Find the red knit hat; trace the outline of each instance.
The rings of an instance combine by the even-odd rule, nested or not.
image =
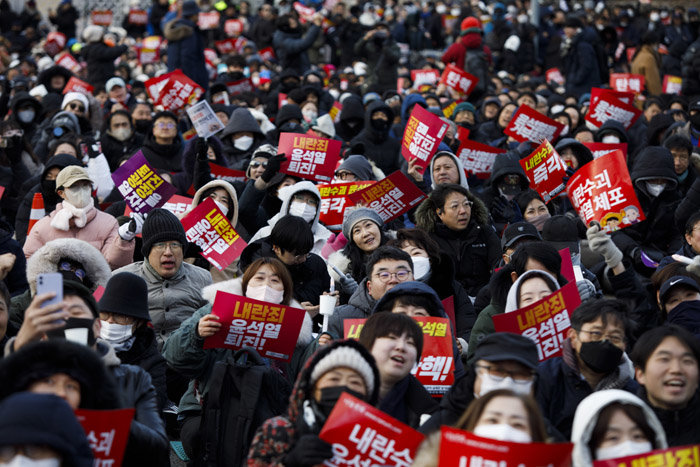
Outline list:
[[[461,36],[469,33],[477,33],[482,34],[481,23],[476,17],[471,16],[465,18],[462,22],[460,27],[461,31]]]

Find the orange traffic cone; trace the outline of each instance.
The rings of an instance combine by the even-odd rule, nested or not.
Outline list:
[[[42,193],[36,192],[33,197],[32,203],[27,232],[27,236],[35,224],[42,218],[46,215]]]

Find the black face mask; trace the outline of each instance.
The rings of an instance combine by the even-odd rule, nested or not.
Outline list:
[[[499,187],[503,194],[509,196],[514,196],[520,193],[521,189],[520,185],[516,185],[512,184],[503,183],[499,185]]]
[[[349,394],[362,400],[365,400],[365,396],[345,386],[335,386],[333,387],[325,388],[321,389],[320,400],[316,402],[320,410],[327,419],[343,392],[347,392]]]
[[[700,111],[697,111],[697,112],[689,117],[689,120],[694,128],[696,130],[700,131]]]
[[[87,342],[78,342],[91,347],[95,345],[96,339],[93,330],[94,319],[82,318],[74,318],[72,317],[67,319],[64,327],[60,329],[49,331],[46,334],[51,338],[55,339],[57,338],[66,339],[65,330],[70,329],[87,328]]]
[[[697,335],[698,331],[700,328],[700,301],[696,300],[686,301],[680,303],[669,312],[667,316],[667,323],[678,325]]]
[[[388,131],[389,127],[389,123],[387,120],[379,119],[373,119],[370,121],[373,129],[379,132],[383,133]]]
[[[150,133],[152,126],[152,124],[151,120],[143,119],[133,121],[134,125],[135,131],[142,134],[146,134]]]
[[[230,79],[234,80],[232,81],[237,81],[242,79],[244,78],[244,74],[243,73],[239,71],[234,71],[236,72],[232,72],[228,73]]]
[[[594,342],[586,342],[582,343],[579,354],[584,363],[593,371],[600,374],[606,374],[611,372],[620,364],[620,360],[624,351],[617,347],[607,340]]]

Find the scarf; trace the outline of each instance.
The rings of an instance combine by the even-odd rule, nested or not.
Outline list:
[[[84,228],[87,222],[87,213],[92,209],[94,209],[94,200],[90,199],[89,204],[83,208],[77,208],[67,201],[63,200],[62,205],[62,209],[57,211],[53,219],[51,220],[50,225],[56,229],[64,231],[69,231],[70,227],[70,220],[74,218],[74,223],[77,228]]]
[[[622,360],[619,366],[610,373],[604,376],[593,391],[598,391],[606,389],[623,389],[632,378],[634,371],[632,363],[625,352],[623,353]],[[564,363],[572,369],[576,371],[577,374],[581,375],[575,352],[571,344],[570,339],[566,339],[563,343],[562,348],[562,356]]]

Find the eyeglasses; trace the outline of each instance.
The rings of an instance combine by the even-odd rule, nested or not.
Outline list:
[[[298,264],[301,263],[305,262],[308,258],[310,253],[304,253],[306,254],[301,254],[294,256],[294,262]]]
[[[116,323],[122,325],[127,325],[134,324],[135,318],[133,317],[111,312],[99,312],[100,320],[107,321],[111,319]]]
[[[517,384],[526,384],[532,381],[536,374],[534,371],[516,371],[506,370],[499,367],[486,365],[476,365],[476,369],[484,370],[490,377],[499,382],[503,380],[507,377],[509,377]]]
[[[58,263],[58,271],[69,271],[74,273],[76,277],[83,281],[86,275],[84,269],[77,267],[66,261]]]
[[[268,164],[268,162],[266,161],[262,162],[258,161],[250,161],[249,166],[249,167],[253,168],[257,168],[261,166],[264,168],[267,168]]]
[[[340,171],[335,173],[335,175],[339,180],[343,180],[344,181],[348,179],[350,179],[350,181],[352,181],[356,178],[354,174],[352,172],[346,171]]]
[[[177,126],[173,123],[170,123],[160,122],[156,124],[157,127],[161,129],[173,129]]]
[[[152,249],[158,252],[164,252],[168,247],[174,253],[182,250],[182,244],[178,242],[159,242],[153,244]]]
[[[68,106],[71,110],[75,110],[79,112],[85,112],[85,107],[82,105],[75,103],[69,103]]]
[[[402,269],[396,272],[383,271],[375,274],[375,277],[378,277],[381,282],[385,283],[389,281],[393,275],[398,281],[402,282],[407,280],[411,274],[410,271]]]
[[[600,341],[604,339],[610,341],[612,344],[617,345],[623,344],[625,341],[625,337],[618,334],[605,334],[599,331],[590,331],[581,329],[579,332],[586,333],[591,337],[592,341]]]
[[[306,197],[302,195],[296,195],[292,196],[292,200],[300,202],[305,203],[311,206],[316,207],[318,206],[318,201],[316,198],[312,197]]]
[[[453,203],[450,205],[446,207],[448,209],[452,211],[456,211],[461,207],[467,208],[471,208],[471,207],[473,203],[467,200],[460,204],[458,203]]]

